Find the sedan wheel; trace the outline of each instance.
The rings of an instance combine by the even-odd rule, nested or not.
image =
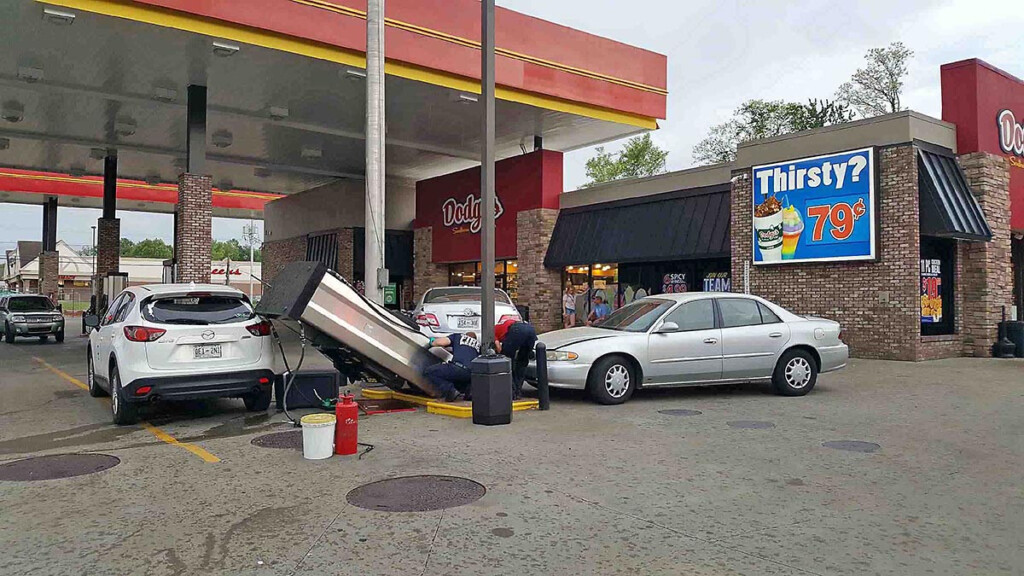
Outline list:
[[[594,400],[602,404],[621,404],[630,398],[636,387],[636,374],[631,362],[627,358],[619,356],[611,356],[602,359],[593,365],[588,378],[588,389]]]
[[[773,375],[773,387],[778,394],[789,396],[801,396],[810,392],[816,383],[817,367],[815,360],[807,350],[795,349],[786,352],[779,361]]]

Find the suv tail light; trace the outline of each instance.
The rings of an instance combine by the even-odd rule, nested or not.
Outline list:
[[[521,317],[516,314],[510,315],[506,315],[502,315],[496,324],[501,324],[509,320],[516,322],[521,322]]]
[[[165,334],[166,330],[157,328],[138,326],[125,326],[124,331],[125,337],[129,340],[135,342],[152,342],[157,340]]]
[[[246,329],[254,336],[262,337],[263,336],[270,336],[272,327],[271,321],[264,320],[254,324],[246,326]]]
[[[417,315],[416,320],[417,324],[424,326],[429,326],[438,327],[440,326],[439,322],[437,318],[434,314],[428,313]]]

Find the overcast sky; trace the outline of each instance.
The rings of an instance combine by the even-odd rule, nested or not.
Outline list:
[[[831,98],[835,90],[862,62],[864,51],[900,40],[917,53],[912,61],[903,100],[908,108],[937,117],[941,115],[939,65],[975,56],[1019,76],[1024,76],[1024,11],[1019,0],[869,0],[857,2],[685,0],[498,0],[498,5],[668,55],[669,74],[668,118],[652,136],[658,145],[669,151],[668,168],[673,171],[691,166],[691,150],[712,125],[725,121],[742,101],[753,98],[805,101],[810,98]],[[0,248],[9,248],[18,240],[41,238],[41,207],[0,204]],[[171,216],[121,212],[123,236],[136,240],[157,236],[171,242]],[[59,236],[73,245],[89,245],[98,210],[60,209]],[[584,182],[584,163],[593,150],[581,150],[565,155],[565,189],[574,189]],[[216,239],[241,238],[242,221],[214,219],[213,233]]]

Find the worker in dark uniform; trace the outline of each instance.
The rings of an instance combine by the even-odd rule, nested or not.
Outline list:
[[[464,334],[455,333],[445,337],[436,337],[430,338],[429,347],[451,348],[453,357],[450,361],[430,366],[424,370],[424,376],[433,383],[437,390],[439,397],[447,401],[453,401],[461,394],[468,396],[471,382],[471,363],[480,353],[480,345],[475,333],[471,332]]]
[[[507,320],[495,326],[495,346],[497,351],[511,359],[513,384],[513,398],[518,399],[521,395],[521,391],[526,377],[526,373],[531,353],[534,349],[537,342],[537,334],[535,329],[529,322]]]

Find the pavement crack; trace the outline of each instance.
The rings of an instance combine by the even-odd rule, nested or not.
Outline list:
[[[434,546],[437,537],[444,517],[445,510],[442,509],[432,537],[420,576],[424,576],[427,570]]]
[[[302,565],[309,556],[314,548],[338,519],[344,511],[348,508],[348,504],[346,503],[330,522],[327,524],[318,536],[309,547],[306,552],[293,569],[290,576],[295,576]]]

